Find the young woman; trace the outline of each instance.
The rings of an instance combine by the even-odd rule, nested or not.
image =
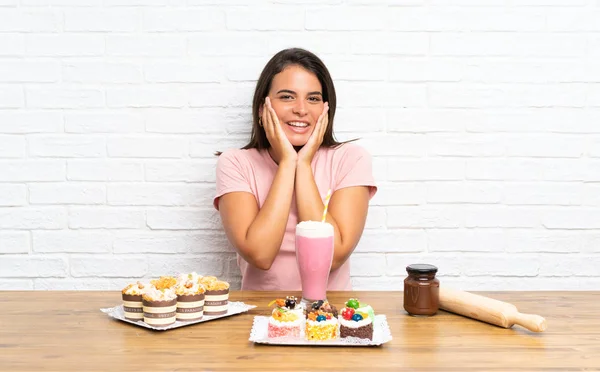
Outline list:
[[[267,64],[260,75],[254,94],[252,111],[253,124],[250,142],[243,149],[228,150],[220,155],[217,165],[217,190],[213,205],[219,210],[226,235],[237,251],[243,290],[301,290],[301,284],[295,253],[295,226],[300,221],[320,221],[324,210],[323,200],[330,188],[332,193],[328,208],[327,220],[334,228],[334,257],[327,290],[351,290],[349,259],[362,234],[367,216],[369,199],[376,193],[370,154],[354,143],[339,143],[334,139],[333,126],[336,104],[336,94],[331,76],[322,61],[309,51],[293,48],[278,52]]]

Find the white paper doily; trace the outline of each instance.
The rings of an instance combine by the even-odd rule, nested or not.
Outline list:
[[[248,305],[242,302],[229,302],[228,306],[228,310],[227,314],[210,316],[204,315],[202,319],[193,321],[188,321],[184,322],[180,321],[176,321],[175,323],[165,327],[154,327],[144,322],[143,320],[137,321],[126,319],[124,315],[123,305],[119,305],[111,308],[99,309],[110,317],[119,320],[142,327],[162,331],[186,326],[209,321],[242,313],[247,311],[256,307],[255,305]]]
[[[300,345],[323,346],[377,346],[392,340],[392,336],[385,315],[380,314],[375,316],[373,327],[373,340],[361,339],[353,337],[326,341],[311,341],[304,339],[304,326],[302,329],[300,337],[288,337],[268,338],[268,329],[269,317],[265,316],[255,316],[249,340],[255,343],[277,345]]]

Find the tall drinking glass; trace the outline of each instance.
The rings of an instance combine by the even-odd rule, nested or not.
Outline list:
[[[306,221],[302,221],[296,227],[296,252],[297,262],[301,278],[302,290],[302,302],[305,306],[309,306],[312,302],[320,300],[326,300],[326,293],[329,275],[332,264],[334,249],[334,230],[332,225],[326,222]]]

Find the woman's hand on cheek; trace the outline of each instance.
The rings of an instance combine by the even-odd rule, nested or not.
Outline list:
[[[323,142],[324,135],[328,125],[328,113],[329,107],[327,102],[326,102],[322,113],[319,117],[316,124],[315,128],[306,144],[302,148],[298,153],[298,163],[304,163],[310,165],[315,154],[320,147]]]
[[[271,105],[270,99],[267,97],[263,106],[262,119],[267,138],[272,148],[274,159],[280,163],[286,161],[296,163],[298,155],[292,145],[287,138],[281,127],[276,113]]]

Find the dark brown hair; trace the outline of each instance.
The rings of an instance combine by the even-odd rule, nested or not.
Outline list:
[[[270,146],[264,130],[259,124],[259,111],[269,93],[274,76],[281,72],[287,67],[293,65],[299,66],[316,75],[322,87],[322,95],[323,101],[329,103],[328,117],[329,121],[328,126],[324,134],[323,142],[321,146],[330,147],[334,147],[342,144],[335,140],[333,132],[333,125],[336,108],[336,94],[333,81],[328,70],[320,58],[314,54],[306,50],[298,48],[289,48],[281,51],[274,55],[264,68],[257,82],[252,103],[252,129],[250,142],[241,149],[249,149],[254,148],[259,150],[269,148]]]

